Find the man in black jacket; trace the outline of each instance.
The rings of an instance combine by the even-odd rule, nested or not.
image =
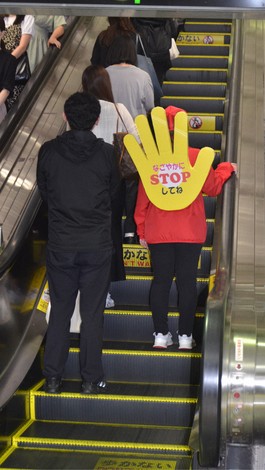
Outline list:
[[[71,130],[43,144],[38,154],[37,183],[42,197],[48,206],[47,273],[51,303],[51,309],[45,349],[43,374],[46,378],[45,389],[47,393],[60,393],[62,385],[62,376],[69,349],[69,325],[74,310],[78,289],[80,293],[80,314],[81,318],[80,337],[80,368],[82,380],[81,393],[95,393],[107,389],[102,364],[103,316],[106,297],[110,281],[110,270],[112,251],[111,228],[111,201],[114,196],[119,183],[119,171],[114,152],[113,146],[98,138],[91,132],[100,115],[100,103],[95,97],[87,93],[77,92],[65,101],[64,114]]]

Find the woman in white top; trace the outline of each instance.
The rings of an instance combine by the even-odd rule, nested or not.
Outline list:
[[[101,107],[101,111],[98,123],[93,129],[94,134],[99,138],[103,138],[105,142],[113,144],[113,134],[118,131],[123,132],[127,131],[135,136],[139,140],[135,124],[129,112],[123,104],[119,103],[115,104],[114,101],[110,79],[106,70],[103,66],[95,65],[90,65],[84,71],[82,77],[82,86],[84,91],[92,94],[99,99]],[[122,218],[124,210],[125,188],[124,181],[121,181],[120,189],[112,206],[112,234],[114,249],[114,253],[112,261],[111,276],[111,282],[125,280],[125,273],[123,261],[122,236]],[[109,293],[106,302],[106,307],[114,307],[114,302]]]

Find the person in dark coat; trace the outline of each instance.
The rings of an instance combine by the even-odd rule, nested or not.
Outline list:
[[[171,47],[171,39],[177,36],[177,32],[173,20],[165,18],[140,18],[136,17],[132,19],[132,23],[136,31],[140,36],[147,56],[151,58],[160,85],[162,85],[167,71],[171,66],[171,60],[169,51]],[[137,50],[138,54],[144,55],[144,52],[139,43],[137,45]]]
[[[104,391],[106,387],[102,362],[103,318],[106,297],[110,281],[110,272],[112,253],[111,220],[111,205],[120,181],[119,171],[113,146],[96,137],[92,131],[100,115],[100,104],[96,97],[88,93],[78,92],[67,98],[64,107],[64,115],[71,129],[54,139],[43,144],[38,154],[37,182],[42,198],[48,205],[47,273],[51,303],[51,309],[45,348],[43,373],[46,378],[45,391],[49,393],[60,393],[62,385],[62,378],[69,349],[69,329],[78,291],[80,292],[80,314],[81,318],[80,337],[80,369],[82,381],[81,392],[86,394]]]

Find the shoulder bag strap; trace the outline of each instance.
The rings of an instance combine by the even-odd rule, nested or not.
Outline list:
[[[117,103],[114,103],[118,116],[116,128],[116,132],[118,132],[118,119],[120,118],[124,127],[125,128],[127,133],[128,133],[128,130],[126,124],[125,124],[123,119],[120,113],[117,105],[115,104]]]

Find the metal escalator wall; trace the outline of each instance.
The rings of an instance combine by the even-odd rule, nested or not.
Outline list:
[[[264,166],[264,115],[265,21],[250,20],[242,23],[243,55],[241,65],[240,97],[239,143],[238,152],[239,173],[237,203],[237,217],[235,229],[236,250],[233,262],[232,280],[230,302],[225,329],[222,386],[222,409],[226,410],[222,424],[222,435],[230,445],[230,454],[239,444],[249,449],[249,459],[248,468],[262,468],[264,464],[265,428],[264,415],[265,393],[265,367],[264,358],[265,336],[265,289],[264,285],[265,273],[265,213],[264,209],[265,199]],[[263,465],[259,466],[259,452],[263,453]]]
[[[223,212],[224,228],[221,238],[221,249],[215,289],[208,302],[203,357],[202,384],[200,418],[200,465],[214,467],[222,463],[223,468],[252,469],[261,468],[262,454],[264,460],[264,419],[265,387],[264,344],[265,269],[264,248],[265,239],[264,208],[264,84],[264,44],[265,26],[264,21],[248,20],[236,24],[234,67],[230,87],[230,103],[227,144],[228,159],[238,162],[238,180],[236,185],[233,240],[227,235],[231,227],[231,216],[228,211]],[[225,198],[229,198],[233,195],[225,192]]]
[[[216,259],[212,259],[212,266],[216,266],[216,275],[215,286],[208,299],[206,311],[203,351],[203,361],[201,377],[201,388],[199,422],[199,436],[200,446],[199,461],[202,466],[217,466],[220,458],[221,414],[221,385],[224,320],[230,283],[232,258],[235,193],[235,184],[227,184],[224,190],[219,215],[222,221],[222,228],[215,238],[215,249]],[[240,22],[236,21],[233,25],[230,64],[228,70],[229,77],[226,98],[226,121],[224,125],[224,138],[222,144],[222,151],[225,155],[225,161],[236,161],[237,129],[237,115],[239,94],[236,85],[239,74],[238,62],[241,58],[240,37]]]

